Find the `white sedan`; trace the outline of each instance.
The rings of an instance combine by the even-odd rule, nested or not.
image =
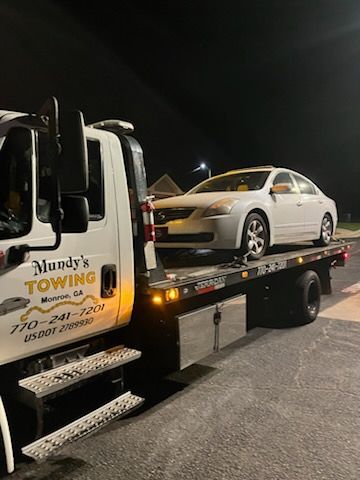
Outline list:
[[[236,249],[251,259],[259,259],[266,251],[269,246],[304,241],[311,241],[320,246],[329,245],[337,223],[337,211],[335,202],[324,194],[315,184],[302,175],[288,169],[266,166],[233,171],[205,180],[184,195],[159,200],[155,202],[156,246],[162,248],[187,248]]]

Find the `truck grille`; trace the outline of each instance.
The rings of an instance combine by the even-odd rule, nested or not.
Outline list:
[[[184,219],[189,217],[195,210],[195,208],[167,208],[155,210],[154,214],[155,224],[158,225],[163,225],[170,221],[180,219]]]

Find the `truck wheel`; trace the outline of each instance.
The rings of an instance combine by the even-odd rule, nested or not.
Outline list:
[[[265,253],[268,247],[269,241],[269,235],[268,230],[266,224],[264,220],[259,214],[255,213],[251,213],[246,219],[244,225],[242,242],[241,249],[241,253],[244,255],[248,255],[249,260],[256,260],[261,258]]]
[[[315,271],[309,270],[301,275],[297,280],[295,286],[295,292],[293,316],[294,318],[294,324],[299,325],[304,325],[313,322],[317,316],[320,308],[321,286],[320,280],[318,275]]]
[[[316,240],[313,242],[315,246],[326,246],[330,244],[331,238],[333,231],[333,223],[330,214],[326,213],[323,218],[321,226],[320,237]]]

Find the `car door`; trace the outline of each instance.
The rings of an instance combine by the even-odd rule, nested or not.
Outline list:
[[[321,221],[323,216],[323,205],[324,201],[322,196],[319,193],[315,186],[307,179],[301,175],[293,173],[293,175],[300,191],[302,206],[304,213],[304,228],[303,232],[307,239],[312,240],[319,237]]]
[[[300,193],[297,186],[289,172],[283,171],[285,172],[279,172],[274,178],[273,185],[281,184],[285,184],[289,185],[289,191],[282,193],[275,193],[271,194],[272,200],[272,211],[274,230],[274,243],[282,243],[291,242],[302,239],[303,235],[304,221],[304,212],[302,205]]]

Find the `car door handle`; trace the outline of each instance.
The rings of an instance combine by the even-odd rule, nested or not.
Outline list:
[[[297,206],[302,206],[303,204],[301,200],[300,199],[297,203]]]

